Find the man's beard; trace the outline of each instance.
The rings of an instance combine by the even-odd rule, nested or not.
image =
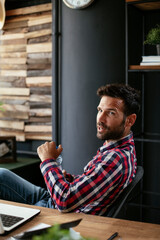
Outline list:
[[[124,123],[125,125],[125,119],[123,119],[122,123],[118,126],[115,128],[111,130],[110,127],[107,126],[103,123],[98,123],[97,126],[97,137],[101,140],[115,140],[119,139],[123,137],[123,135],[125,128]],[[102,133],[98,132],[98,127],[102,127],[101,126],[105,129],[105,132]]]

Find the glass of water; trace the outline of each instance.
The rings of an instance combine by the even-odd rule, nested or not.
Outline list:
[[[59,155],[56,160],[57,163],[59,168],[62,170],[62,164],[63,160],[61,155]]]

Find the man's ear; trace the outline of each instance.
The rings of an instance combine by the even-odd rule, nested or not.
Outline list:
[[[131,128],[134,124],[136,120],[137,116],[136,114],[132,114],[128,116],[127,115],[126,122],[126,127],[130,127]]]

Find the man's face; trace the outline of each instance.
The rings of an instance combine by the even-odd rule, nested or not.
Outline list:
[[[107,140],[107,141],[120,139],[121,138],[124,136],[125,136],[125,123],[126,117],[125,117],[123,112],[124,110],[124,104],[122,99],[109,97],[107,96],[103,96],[101,99],[99,104],[97,108],[98,109],[97,118],[97,137],[102,140]]]

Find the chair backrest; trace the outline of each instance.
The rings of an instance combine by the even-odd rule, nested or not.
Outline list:
[[[137,166],[137,170],[136,175],[132,182],[128,185],[116,200],[109,208],[106,215],[107,217],[111,217],[116,218],[121,209],[125,203],[135,187],[142,178],[144,173],[143,167],[141,166]]]

